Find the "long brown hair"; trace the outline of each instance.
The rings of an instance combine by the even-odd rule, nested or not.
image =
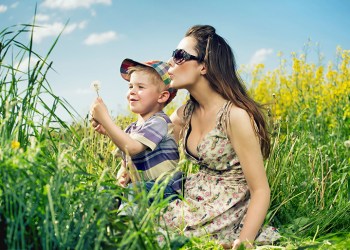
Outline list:
[[[266,159],[270,153],[270,139],[265,119],[262,110],[262,106],[256,102],[249,96],[241,78],[237,72],[236,67],[235,59],[231,48],[223,38],[217,34],[214,27],[207,25],[197,25],[192,27],[187,31],[185,36],[195,38],[197,42],[196,49],[200,61],[204,62],[207,68],[207,72],[205,76],[209,82],[211,87],[224,98],[230,101],[237,106],[247,111],[255,122],[252,125],[260,139],[260,145],[263,157]],[[192,96],[191,99],[196,102]]]

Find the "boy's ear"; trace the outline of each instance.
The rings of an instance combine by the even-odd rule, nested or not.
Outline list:
[[[158,103],[166,103],[170,97],[170,95],[169,91],[162,91],[159,96],[158,101]]]

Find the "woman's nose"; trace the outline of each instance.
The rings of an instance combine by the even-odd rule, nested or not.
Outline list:
[[[168,64],[172,67],[174,67],[174,62],[172,57],[168,59],[170,60],[167,61],[167,65]]]

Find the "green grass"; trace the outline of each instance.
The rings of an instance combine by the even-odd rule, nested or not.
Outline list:
[[[45,56],[38,55],[33,48],[32,37],[27,41],[28,34],[33,32],[34,24],[9,27],[0,32],[0,135],[0,248],[21,249],[179,249],[220,249],[219,245],[205,237],[188,239],[180,235],[173,239],[166,239],[166,244],[161,247],[157,245],[158,229],[157,220],[162,209],[166,207],[167,201],[160,199],[159,193],[156,197],[157,202],[148,207],[147,194],[143,192],[137,197],[138,213],[133,216],[119,216],[114,206],[116,198],[123,199],[123,190],[116,185],[115,178],[121,160],[111,153],[113,146],[110,141],[94,132],[87,120],[78,120],[71,124],[64,122],[55,113],[58,108],[62,108],[73,116],[74,112],[70,105],[52,92],[47,75],[53,64],[49,59],[51,53],[59,39],[57,38]],[[272,201],[266,222],[279,228],[283,237],[278,246],[260,246],[256,249],[345,249],[350,243],[350,227],[349,148],[344,147],[344,141],[349,139],[349,129],[346,122],[341,126],[329,129],[326,116],[315,116],[315,109],[301,111],[291,109],[288,117],[274,122],[272,155],[266,163],[266,168],[272,192]],[[116,122],[123,128],[129,123],[131,116],[116,117]],[[33,58],[36,63],[23,70],[17,64],[25,64],[26,58]],[[183,167],[189,173],[197,170],[188,161],[182,161]],[[348,100],[342,105],[350,105]]]

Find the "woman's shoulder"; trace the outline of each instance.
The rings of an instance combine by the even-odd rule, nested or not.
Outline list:
[[[235,122],[245,120],[250,120],[250,116],[248,112],[244,109],[237,106],[233,104],[229,106],[229,118],[231,122]]]
[[[244,109],[232,104],[229,109],[229,115],[228,115],[230,127],[229,125],[229,132],[231,133],[235,131],[246,131],[251,129],[249,128],[253,128],[251,124],[254,124],[252,116]]]
[[[172,123],[177,124],[177,125],[182,123],[183,119],[183,116],[185,108],[185,104],[183,105],[182,105],[178,108],[171,114],[170,118],[172,122]]]
[[[170,117],[173,123],[184,123],[186,119],[190,116],[193,111],[194,105],[193,107],[193,102],[190,100],[189,100],[184,104],[182,105],[174,111]]]

